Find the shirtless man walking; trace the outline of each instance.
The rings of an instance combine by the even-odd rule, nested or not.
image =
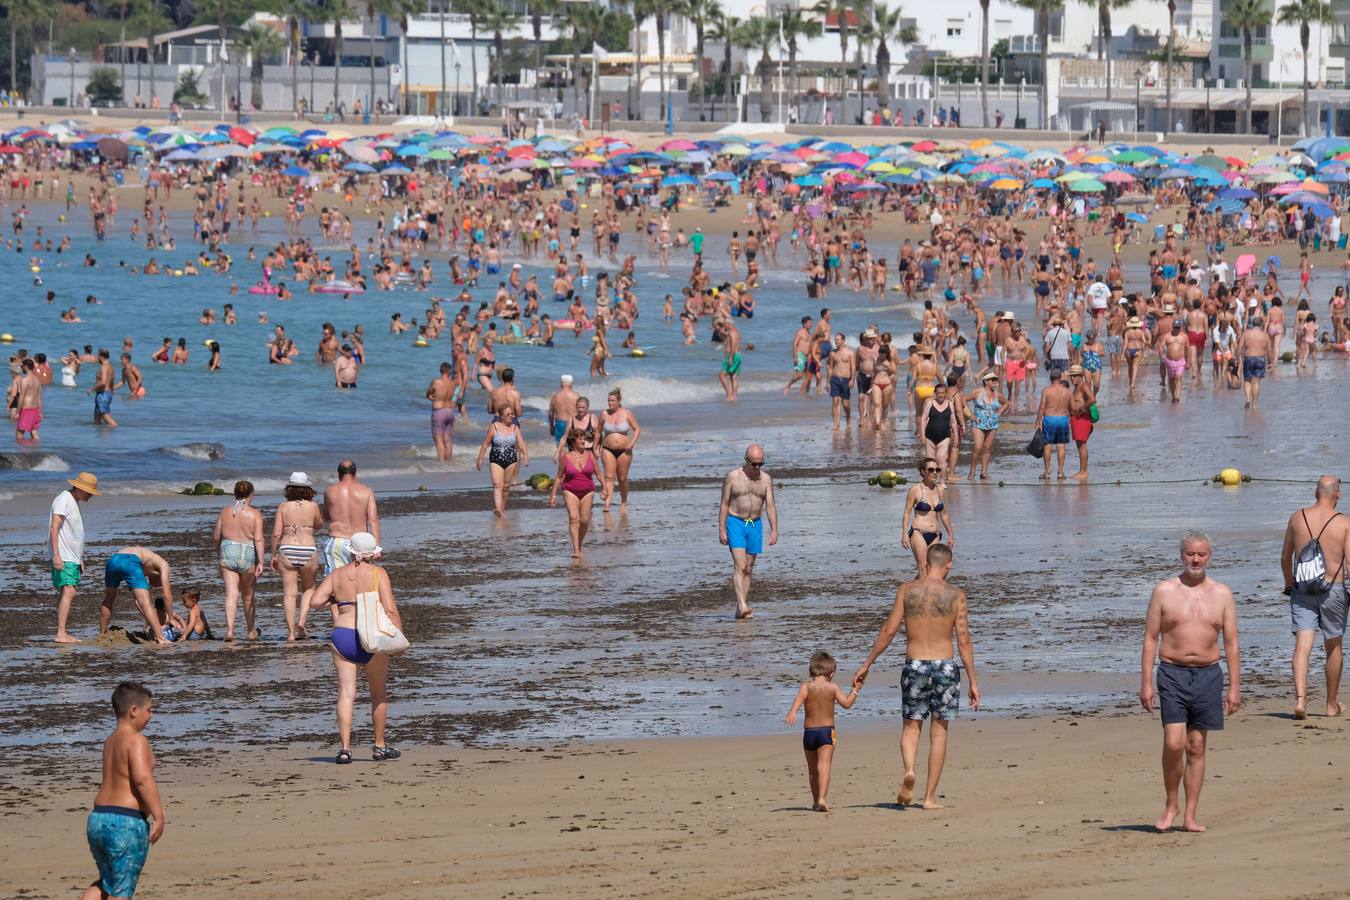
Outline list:
[[[1071,435],[1070,418],[1073,393],[1063,382],[1058,371],[1050,371],[1050,383],[1043,391],[1040,403],[1035,428],[1041,432],[1045,444],[1043,452],[1044,469],[1040,478],[1047,481],[1050,477],[1050,462],[1052,452],[1056,454],[1059,480],[1065,480],[1065,461],[1067,445]]]
[[[1307,719],[1307,687],[1309,663],[1316,632],[1321,631],[1325,646],[1326,712],[1327,716],[1340,716],[1346,707],[1337,700],[1342,670],[1342,643],[1347,617],[1347,594],[1345,580],[1346,559],[1350,551],[1350,519],[1336,511],[1340,496],[1340,478],[1328,475],[1320,478],[1316,485],[1314,505],[1293,512],[1287,523],[1280,559],[1286,593],[1289,597],[1295,645],[1292,663],[1296,694],[1295,719]],[[1314,571],[1299,572],[1297,567],[1299,551],[1315,539],[1320,543],[1323,559],[1323,571],[1320,576]],[[1319,591],[1313,580],[1320,580],[1327,590]]]
[[[550,398],[548,414],[549,427],[556,444],[560,446],[568,427],[568,423],[576,416],[576,403],[579,395],[573,388],[574,378],[569,374],[565,374],[560,377],[560,388]]]
[[[763,551],[763,518],[767,517],[769,525],[768,545],[775,545],[778,538],[777,516],[770,475],[763,468],[765,456],[763,448],[756,443],[747,448],[742,466],[732,470],[724,479],[718,516],[720,542],[729,547],[733,561],[732,584],[737,606],[736,619],[744,619],[753,615],[747,601],[756,557]]]
[[[1208,732],[1223,729],[1225,713],[1232,714],[1240,707],[1240,661],[1234,597],[1228,586],[1210,579],[1206,570],[1212,556],[1212,543],[1205,533],[1191,530],[1183,537],[1180,547],[1183,573],[1156,584],[1148,606],[1142,656],[1140,703],[1150,713],[1160,705],[1164,736],[1162,762],[1166,800],[1165,811],[1154,827],[1160,832],[1168,832],[1180,811],[1179,788],[1184,779],[1186,792],[1183,828],[1193,833],[1206,831],[1195,816],[1203,783]],[[1219,636],[1221,632],[1230,683],[1225,696],[1223,670],[1219,667]],[[1154,684],[1155,656],[1158,660],[1156,691]]]
[[[360,532],[369,532],[379,541],[379,525],[376,502],[373,491],[357,479],[357,467],[353,460],[344,460],[337,466],[338,482],[329,486],[325,491],[322,511],[329,536],[324,548],[325,576],[353,561],[347,549],[351,536]]]
[[[452,447],[453,429],[456,418],[455,395],[457,384],[452,375],[453,369],[450,363],[444,361],[440,366],[440,375],[427,386],[426,397],[432,402],[431,431],[438,458],[442,461],[450,461],[452,457]]]
[[[851,417],[850,394],[856,371],[855,351],[848,347],[843,333],[839,333],[835,336],[835,347],[828,357],[829,388],[832,406],[833,424],[836,431],[840,426],[841,412],[847,426]]]
[[[930,745],[926,792],[921,806],[926,810],[939,809],[937,789],[945,761],[950,721],[958,715],[962,667],[969,680],[968,695],[971,709],[979,710],[980,697],[973,660],[973,646],[969,632],[966,594],[945,581],[952,567],[952,553],[948,545],[936,542],[927,549],[927,572],[916,580],[900,584],[893,607],[866,660],[853,677],[854,688],[862,686],[874,661],[887,649],[902,626],[906,634],[906,658],[901,675],[904,723],[901,741],[904,775],[897,801],[903,807],[911,802],[916,781],[915,768],[924,719],[931,718]],[[960,666],[954,656],[960,654]]]
[[[811,332],[813,323],[810,316],[802,316],[801,326],[796,332],[793,338],[790,352],[793,364],[793,374],[783,391],[786,395],[797,381],[803,380],[802,395],[807,393],[812,379],[810,373],[815,362],[812,356],[813,349]]]
[[[1263,326],[1261,317],[1257,316],[1250,319],[1241,337],[1243,386],[1245,399],[1244,408],[1254,408],[1259,404],[1260,383],[1267,371],[1267,356],[1271,346],[1271,339]]]
[[[502,369],[500,375],[502,383],[497,388],[493,389],[489,397],[487,411],[509,425],[520,418],[522,410],[522,403],[520,394],[514,383],[514,369],[507,367]]]
[[[110,413],[116,379],[110,362],[109,353],[106,349],[100,349],[98,356],[98,370],[94,384],[88,393],[94,394],[94,406],[93,421],[95,425],[105,425],[112,428],[118,427],[118,423],[113,419]]]
[[[22,375],[18,382],[16,401],[18,413],[16,423],[16,441],[24,441],[27,434],[27,439],[35,441],[39,439],[39,430],[42,419],[42,381],[36,373],[36,362],[30,358],[25,358],[21,365]]]

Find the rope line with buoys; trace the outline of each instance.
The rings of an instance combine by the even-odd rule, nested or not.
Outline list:
[[[1317,479],[1284,478],[1255,476],[1241,472],[1229,466],[1207,479],[1199,479],[1200,485],[1215,484],[1232,487],[1253,483],[1294,484],[1305,485]],[[1165,479],[1150,479],[1073,482],[1082,486],[1114,486],[1173,485],[1198,483],[1196,477]],[[878,486],[889,489],[909,482],[893,470],[887,470],[867,479],[868,486]],[[987,480],[988,484],[999,487],[1043,487],[1049,484],[1073,479],[1056,479],[1050,482],[1043,478],[1033,481]],[[980,484],[983,480],[961,479],[961,483]]]

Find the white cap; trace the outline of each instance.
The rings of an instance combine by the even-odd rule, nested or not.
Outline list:
[[[312,483],[307,473],[298,471],[291,473],[286,486],[296,486],[313,487]]]
[[[572,384],[574,380],[573,376],[569,374],[563,374],[560,378],[560,382],[563,384]]]

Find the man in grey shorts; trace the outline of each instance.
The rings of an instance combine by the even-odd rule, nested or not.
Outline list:
[[[1350,551],[1350,519],[1336,511],[1340,496],[1340,478],[1327,475],[1317,481],[1314,505],[1296,511],[1289,517],[1280,558],[1286,594],[1290,595],[1292,629],[1295,639],[1293,666],[1296,695],[1295,719],[1306,719],[1308,670],[1316,631],[1322,633],[1326,655],[1326,715],[1339,717],[1346,707],[1337,700],[1342,668],[1342,642],[1347,620],[1347,600],[1345,573],[1347,555]],[[1325,562],[1324,580],[1331,587],[1325,594],[1300,590],[1295,583],[1295,558],[1303,547],[1315,537],[1319,542]]]

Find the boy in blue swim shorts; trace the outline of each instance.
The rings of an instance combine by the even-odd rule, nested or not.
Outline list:
[[[103,754],[103,780],[87,820],[86,834],[89,847],[98,871],[98,877],[83,894],[83,900],[133,897],[150,847],[162,836],[165,824],[163,806],[152,774],[155,762],[151,746],[142,732],[153,716],[153,700],[150,690],[135,682],[123,682],[113,691],[112,704],[116,719],[115,729],[105,742]]]
[[[811,658],[809,667],[810,681],[801,685],[785,719],[788,724],[795,724],[798,709],[805,705],[803,744],[813,802],[813,811],[828,811],[827,800],[833,751],[837,742],[834,725],[834,708],[836,703],[845,709],[852,708],[858,697],[861,686],[855,685],[847,695],[833,681],[837,663],[830,654],[818,649]]]

